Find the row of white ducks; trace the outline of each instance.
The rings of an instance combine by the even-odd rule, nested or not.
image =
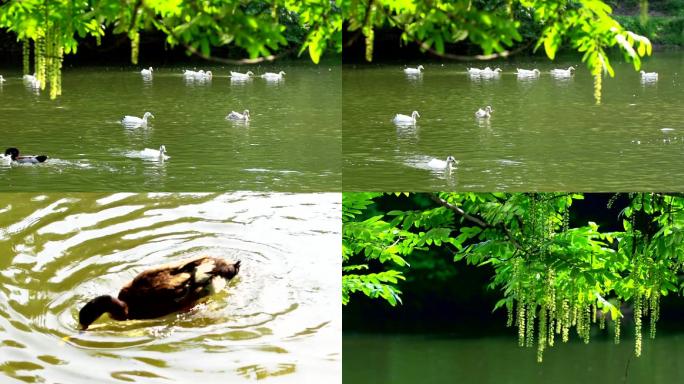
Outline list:
[[[277,73],[267,72],[259,76],[260,77],[268,81],[279,81],[283,79],[283,75],[287,74],[283,70]],[[231,71],[230,76],[232,80],[247,80],[251,79],[254,75],[254,73],[250,71],[243,73]]]
[[[397,114],[393,117],[392,122],[399,125],[412,125],[416,124],[417,120],[420,116],[418,111],[413,111],[411,115]],[[489,119],[494,111],[491,106],[487,106],[479,109],[475,112],[475,117],[479,119]],[[232,112],[231,115],[234,113],[236,112]]]

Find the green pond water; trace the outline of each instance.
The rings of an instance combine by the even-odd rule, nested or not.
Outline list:
[[[338,381],[341,374],[341,312],[339,297],[340,194],[258,194],[252,193],[210,194],[4,194],[0,196],[0,383],[105,383],[126,382],[155,383],[201,383],[250,382],[261,379],[276,383],[324,383]],[[241,260],[242,267],[238,276],[229,282],[226,291],[216,295],[187,312],[173,314],[159,319],[116,322],[104,316],[87,331],[78,330],[78,309],[94,296],[116,293],[121,286],[146,268],[202,254]]]
[[[0,72],[7,81],[0,86],[0,145],[3,152],[6,147],[17,147],[26,154],[44,154],[50,157],[47,163],[36,166],[0,165],[1,191],[202,191],[247,190],[294,192],[341,190],[341,69],[339,65],[323,64],[319,65],[283,62],[276,65],[253,67],[200,67],[214,72],[211,82],[187,82],[182,75],[182,67],[155,67],[151,80],[143,78],[137,68],[65,68],[63,75],[63,95],[51,102],[47,90],[37,94],[25,86],[17,68],[0,68]],[[228,75],[231,70],[257,73],[285,71],[284,81],[271,83],[259,78],[246,82],[232,82]],[[124,115],[142,116],[147,110],[155,116],[147,128],[128,129],[118,123]],[[164,162],[140,159],[137,155],[145,148],[158,149],[163,143],[171,159]],[[250,110],[251,120],[248,125],[224,120],[229,112]]]
[[[593,97],[593,79],[578,58],[558,59],[554,63],[542,58],[516,57],[512,61],[475,63],[407,63],[413,67],[424,64],[423,76],[410,77],[403,74],[404,63],[379,65],[343,66],[343,190],[396,190],[541,191],[572,190],[593,191],[684,190],[684,173],[681,166],[684,154],[684,51],[671,52],[657,52],[643,63],[643,69],[660,73],[656,83],[643,83],[631,65],[614,58],[615,78],[603,78],[603,104],[596,106]],[[471,78],[465,71],[470,66],[502,68],[501,77],[493,79]],[[451,173],[426,167],[431,158],[443,159],[452,154],[460,163]],[[390,120],[398,113],[410,115],[415,109],[421,116],[415,126],[397,126]],[[553,68],[568,68],[571,64],[578,68],[573,78],[564,80],[552,78],[548,72]],[[516,68],[538,68],[542,73],[538,79],[517,79]],[[475,111],[490,104],[494,110],[490,121],[477,121]]]
[[[625,337],[619,345],[615,345],[612,340],[593,340],[587,345],[579,341],[560,343],[545,351],[543,364],[536,363],[536,348],[519,348],[515,337],[462,339],[436,336],[378,335],[345,334],[343,340],[343,377],[345,383],[406,384],[412,383],[507,384],[547,384],[607,383],[656,384],[681,383],[684,379],[684,367],[681,363],[681,357],[684,352],[684,334],[658,335],[655,340],[644,340],[642,357],[633,357],[634,339]]]

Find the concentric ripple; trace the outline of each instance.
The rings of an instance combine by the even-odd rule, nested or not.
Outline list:
[[[0,382],[9,377],[26,382],[165,382],[187,382],[200,379],[207,383],[270,378],[279,382],[328,382],[341,376],[341,311],[339,303],[339,243],[340,203],[338,194],[230,194],[80,194],[58,195],[2,194],[0,200]],[[229,283],[227,290],[187,311],[158,319],[117,322],[104,316],[86,332],[78,330],[78,310],[89,298],[104,294],[115,295],[121,286],[146,268],[202,254],[242,261],[241,273]]]

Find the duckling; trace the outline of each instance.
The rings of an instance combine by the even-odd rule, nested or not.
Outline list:
[[[13,147],[6,149],[5,153],[5,157],[10,156],[11,160],[20,163],[27,163],[31,164],[42,163],[46,161],[48,157],[44,155],[28,155],[20,156],[20,153],[18,149]]]
[[[245,110],[241,113],[235,111],[231,111],[231,113],[226,116],[226,120],[231,120],[249,122],[250,118],[249,110]]]
[[[649,81],[657,81],[658,79],[658,73],[656,72],[646,72],[642,70],[643,71],[640,71],[642,81],[648,82]]]
[[[421,65],[420,65],[416,68],[404,68],[403,70],[405,74],[410,75],[417,75],[421,74],[421,70],[422,70],[425,68]]]
[[[255,74],[251,71],[247,71],[246,73],[243,73],[231,71],[230,74],[232,75],[230,76],[232,80],[248,80]]]
[[[148,124],[148,118],[150,117],[154,118],[151,112],[145,112],[142,118],[127,115],[122,118],[121,122],[125,127],[132,128],[136,128],[141,127],[146,128]]]
[[[220,258],[208,256],[201,256],[147,270],[139,274],[119,291],[117,298],[107,295],[99,296],[89,301],[79,312],[79,324],[84,331],[104,313],[109,313],[111,318],[120,321],[134,319],[149,319],[156,318],[180,311],[191,309],[200,300],[223,289],[227,281],[233,278],[238,274],[240,267],[240,261],[228,262]]]
[[[453,156],[449,155],[446,159],[446,161],[434,158],[429,161],[427,165],[431,168],[436,169],[451,171],[458,163],[458,162]]]
[[[490,106],[486,106],[483,110],[483,108],[478,109],[475,113],[475,117],[481,119],[487,119],[491,117],[491,112],[493,112],[493,110]]]
[[[392,121],[396,124],[404,125],[405,124],[416,124],[417,120],[420,116],[418,112],[414,110],[410,116],[401,114],[397,114],[393,117]]]
[[[576,69],[572,66],[571,66],[566,69],[551,69],[550,73],[553,77],[560,78],[568,78],[572,76],[574,70]]]
[[[261,77],[268,81],[278,81],[283,79],[283,75],[287,74],[283,71],[281,71],[277,73],[267,72],[261,75]]]

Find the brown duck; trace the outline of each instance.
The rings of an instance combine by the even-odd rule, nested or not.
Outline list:
[[[222,289],[226,282],[238,274],[240,266],[240,261],[233,263],[228,262],[220,258],[201,256],[147,270],[138,275],[121,289],[117,298],[107,295],[97,297],[88,302],[79,312],[79,323],[84,330],[105,313],[109,313],[114,320],[144,319],[157,318],[174,312],[187,310],[191,308],[201,299]]]

